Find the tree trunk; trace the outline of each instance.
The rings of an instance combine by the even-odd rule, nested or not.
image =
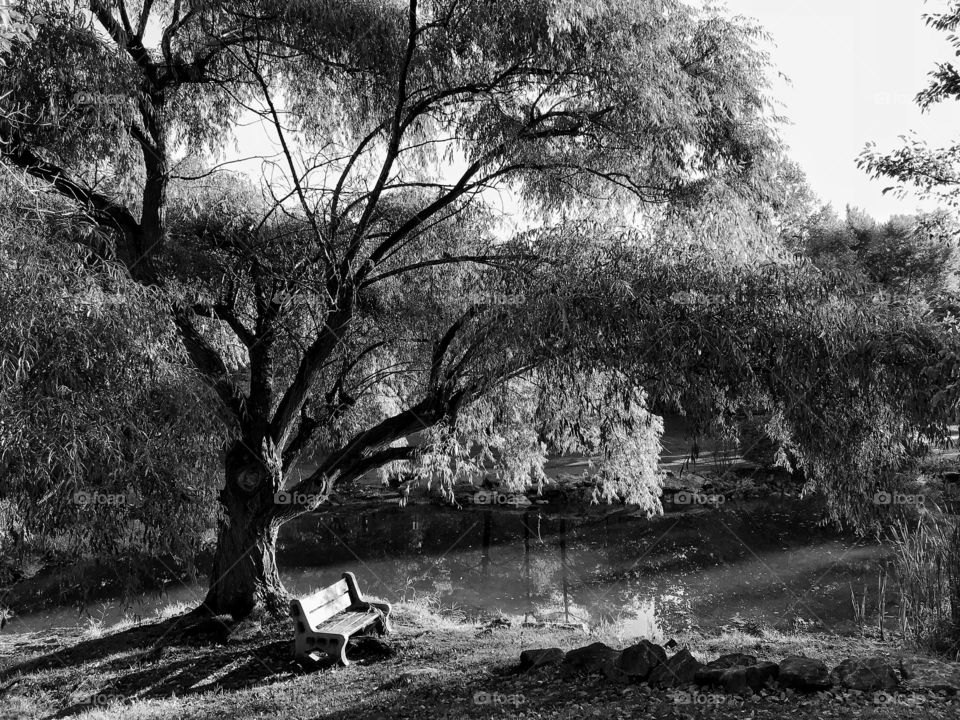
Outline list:
[[[275,557],[277,533],[280,526],[275,514],[274,492],[280,481],[267,468],[265,464],[250,453],[241,442],[227,453],[225,485],[220,494],[222,513],[219,523],[217,545],[210,577],[210,586],[202,609],[213,614],[230,614],[235,620],[262,615],[286,616],[289,597],[280,579]]]

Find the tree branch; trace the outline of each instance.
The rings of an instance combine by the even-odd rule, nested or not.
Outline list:
[[[143,73],[155,88],[158,84],[157,66],[152,62],[148,52],[137,35],[131,36],[127,31],[114,17],[110,8],[106,7],[101,0],[90,0],[90,8],[94,15],[107,32],[118,48],[123,49],[140,68]],[[129,20],[125,20],[128,25]]]
[[[271,433],[275,443],[281,450],[285,450],[291,435],[295,419],[305,402],[325,361],[339,344],[353,316],[353,298],[344,300],[348,307],[328,313],[324,326],[317,337],[304,354],[293,380],[281,399],[274,414],[271,424]]]
[[[328,457],[315,472],[292,488],[290,492],[305,495],[314,495],[321,492],[329,494],[335,482],[340,479],[342,473],[355,474],[357,466],[372,469],[375,456],[384,450],[386,446],[417,431],[431,427],[447,413],[447,405],[432,396],[410,408],[386,419],[378,424],[359,433],[342,448]]]
[[[82,205],[93,220],[102,227],[119,231],[127,235],[134,235],[139,229],[139,224],[128,209],[105,196],[93,191],[71,179],[61,167],[43,160],[30,148],[12,136],[8,128],[6,132],[0,134],[0,157],[34,177],[46,182],[62,195]]]
[[[300,205],[310,224],[316,239],[320,246],[326,261],[326,269],[328,273],[334,268],[334,260],[327,242],[326,236],[322,234],[316,220],[315,213],[310,209],[286,139],[280,119],[274,104],[267,84],[248,51],[244,48],[244,54],[266,102],[281,146]]]
[[[143,36],[146,30],[149,18],[152,8],[154,0],[144,0],[136,31],[135,36],[138,41],[142,41]]]
[[[394,163],[399,154],[401,141],[404,129],[403,122],[403,112],[407,99],[407,82],[411,64],[415,51],[418,32],[417,25],[417,0],[409,0],[408,25],[408,37],[405,55],[399,72],[396,104],[394,112],[390,137],[385,158],[379,175],[370,193],[367,203],[354,231],[353,240],[344,258],[342,275],[347,276],[350,263],[363,243],[363,235],[375,210],[384,186],[387,182]]]
[[[211,304],[196,304],[191,307],[192,311],[198,315],[209,318],[222,320],[228,324],[234,332],[238,339],[249,349],[256,342],[256,338],[252,332],[247,328],[237,316],[234,308],[230,305],[221,303]]]
[[[360,477],[366,473],[384,466],[389,463],[409,459],[414,455],[416,448],[408,446],[388,447],[361,459],[352,464],[338,476],[337,482],[347,483]],[[284,520],[288,520],[313,510],[327,499],[333,491],[334,483],[321,481],[317,492],[310,495],[299,490],[299,484],[289,491],[294,500],[292,504],[276,506],[276,518]]]
[[[201,334],[196,328],[190,318],[189,311],[183,308],[174,308],[173,319],[189,356],[195,367],[220,399],[223,406],[228,412],[230,421],[243,423],[247,418],[246,398],[233,382],[226,366],[219,354]]]
[[[430,378],[430,387],[436,391],[440,385],[440,373],[443,362],[447,352],[455,337],[468,321],[479,312],[477,306],[472,306],[452,325],[448,329],[444,335],[435,346],[431,363]]]
[[[368,278],[361,283],[360,287],[364,288],[391,277],[399,275],[419,269],[440,265],[458,263],[474,263],[486,265],[493,267],[501,267],[497,261],[534,259],[533,255],[462,255],[458,256],[449,256],[427,260],[396,268]]]

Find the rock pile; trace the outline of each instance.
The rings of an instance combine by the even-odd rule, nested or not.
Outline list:
[[[565,652],[559,648],[539,648],[523,650],[520,659],[520,672],[528,672],[547,667],[559,668],[560,677],[571,678],[581,675],[601,674],[611,681],[624,684],[644,683],[653,688],[703,687],[730,694],[745,694],[776,687],[802,692],[822,691],[833,687],[868,692],[891,692],[899,689],[910,690],[912,686],[903,683],[909,674],[882,657],[847,658],[831,671],[822,660],[800,656],[787,657],[778,662],[759,660],[755,656],[739,653],[726,654],[706,663],[700,662],[684,647],[668,657],[666,648],[644,639],[620,651],[600,642]]]

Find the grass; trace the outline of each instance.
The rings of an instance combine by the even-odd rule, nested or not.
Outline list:
[[[956,557],[960,544],[960,533],[955,516],[946,514],[934,505],[930,508],[922,508],[916,520],[899,519],[890,529],[889,541],[893,550],[900,610],[899,622],[902,635],[911,638],[914,644],[950,652],[956,657],[960,652],[957,643],[957,619],[960,615],[960,560]]]
[[[438,613],[421,604],[398,606],[394,633],[383,643],[361,639],[349,652],[357,661],[345,669],[326,662],[302,667],[291,658],[289,622],[245,627],[246,631],[224,638],[213,624],[191,626],[180,616],[89,631],[80,629],[68,636],[21,635],[0,637],[0,718],[76,717],[91,720],[262,718],[464,718],[511,717],[540,718],[609,717],[749,717],[782,720],[784,715],[821,720],[830,717],[903,717],[903,706],[875,706],[871,699],[846,693],[794,696],[774,691],[743,700],[715,695],[698,703],[679,704],[671,691],[653,691],[642,685],[620,686],[601,677],[561,680],[554,669],[519,675],[515,668],[521,648],[555,646],[569,649],[600,640],[619,648],[635,640],[611,624],[592,634],[572,629],[466,622]],[[713,633],[694,630],[674,637],[703,661],[724,653],[742,651],[775,661],[793,653],[823,658],[831,667],[848,656],[885,655],[894,658],[900,654],[896,644],[872,639],[821,634],[727,629]],[[956,699],[935,696],[910,709],[910,717],[948,718],[960,716]]]

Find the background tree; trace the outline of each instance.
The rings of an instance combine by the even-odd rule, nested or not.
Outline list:
[[[929,295],[956,290],[958,228],[954,216],[943,210],[911,216],[895,216],[882,224],[855,208],[847,208],[846,217],[842,220],[831,207],[827,206],[809,220],[803,230],[804,241],[795,246],[824,271],[843,274],[852,283],[900,293],[916,293]]]

